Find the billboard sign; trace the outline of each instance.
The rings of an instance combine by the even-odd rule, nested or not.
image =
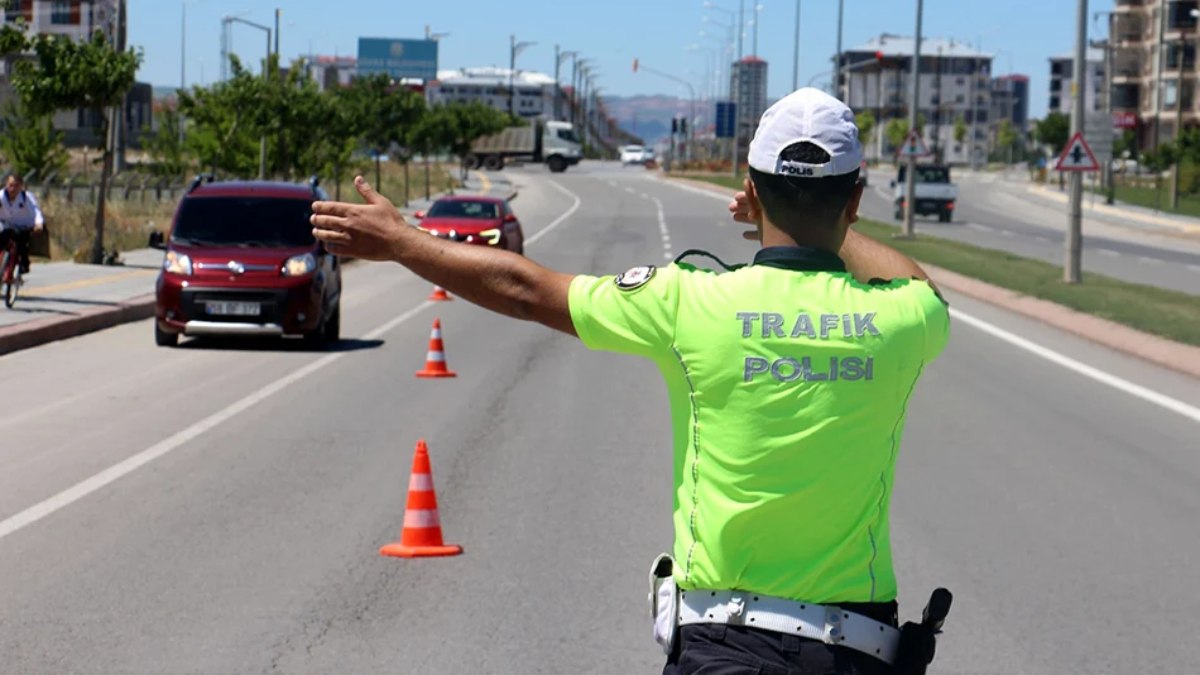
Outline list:
[[[716,105],[716,138],[733,138],[736,124],[736,103],[728,101],[718,101]]]
[[[395,79],[409,78],[424,80],[434,80],[437,76],[438,44],[436,40],[411,39],[359,38],[358,47],[357,69],[359,75],[386,74]]]

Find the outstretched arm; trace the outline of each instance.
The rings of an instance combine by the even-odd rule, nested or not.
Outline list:
[[[397,262],[423,278],[487,309],[515,318],[534,321],[571,335],[576,335],[568,307],[568,292],[573,275],[555,272],[515,253],[455,243],[437,238],[410,226],[391,202],[377,193],[359,175],[354,184],[366,203],[314,202],[312,221],[315,237],[325,242],[331,252],[365,259]]]

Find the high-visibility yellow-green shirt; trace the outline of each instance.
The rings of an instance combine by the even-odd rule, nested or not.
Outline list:
[[[941,352],[949,335],[949,309],[927,282],[909,279],[867,284],[856,282],[833,253],[798,247],[762,248],[751,265],[720,274],[677,263],[664,268],[640,267],[614,277],[577,276],[570,285],[569,306],[574,327],[586,347],[649,357],[659,366],[668,386],[674,441],[675,578],[680,587],[747,591],[814,603],[890,601],[897,595],[889,535],[889,503],[908,402],[922,370]]]

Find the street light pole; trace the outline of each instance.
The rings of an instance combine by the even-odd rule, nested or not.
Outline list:
[[[1072,171],[1070,178],[1070,210],[1064,254],[1064,283],[1078,283],[1081,279],[1081,241],[1083,174],[1078,171]],[[1085,129],[1086,72],[1087,22],[1087,0],[1078,0],[1077,26],[1073,80],[1072,85],[1074,89],[1073,112],[1071,119],[1071,137]]]
[[[798,76],[800,49],[801,2],[801,0],[796,0],[794,39],[793,69],[792,88],[793,92],[798,89]]]
[[[909,116],[909,122],[910,132],[922,133],[924,130],[918,130],[919,92],[921,65],[920,55],[921,51],[923,7],[923,0],[917,0],[916,26],[911,71],[911,94]],[[916,158],[910,154],[906,159],[906,175],[903,237],[910,238],[914,236],[915,191],[915,184]]]
[[[843,20],[844,0],[838,0],[838,18],[836,55],[835,74],[835,95],[839,100],[843,100],[842,85],[842,65],[843,47],[842,43],[843,35]]]

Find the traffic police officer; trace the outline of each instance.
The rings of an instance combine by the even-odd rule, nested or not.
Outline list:
[[[852,113],[843,103],[815,89],[801,89],[764,112],[749,153],[750,178],[729,208],[736,220],[756,226],[746,237],[763,242],[752,264],[722,274],[684,264],[636,267],[614,277],[561,274],[514,254],[452,244],[407,227],[392,204],[356,179],[366,204],[314,203],[314,233],[336,253],[393,261],[481,306],[578,336],[587,347],[639,355],[654,360],[667,381],[674,437],[674,555],[656,560],[656,634],[669,654],[665,673],[885,673],[896,656],[898,634],[888,515],[894,470],[907,406],[921,372],[941,351],[948,337],[948,309],[919,266],[898,252],[852,230],[863,188],[857,181],[862,152]]]

